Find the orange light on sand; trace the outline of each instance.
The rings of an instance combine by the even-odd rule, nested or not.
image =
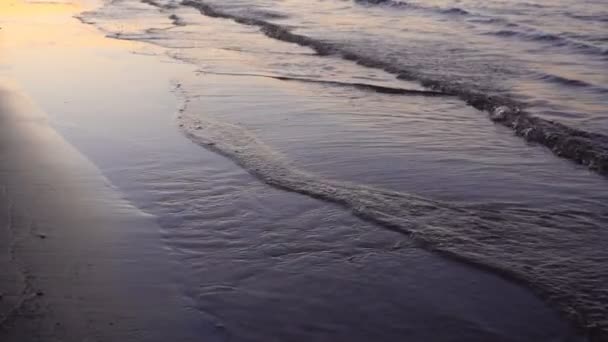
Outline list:
[[[0,3],[0,20],[1,22],[5,16],[25,16],[46,15],[56,13],[66,13],[78,11],[81,9],[81,5],[76,2],[50,2],[50,1],[2,0]]]
[[[0,0],[0,46],[8,47],[29,48],[44,46],[59,46],[63,49],[86,46],[95,47],[100,47],[112,44],[126,43],[106,38],[93,27],[81,23],[73,17],[88,9],[92,2],[83,0],[59,1],[41,0]],[[82,34],[74,35],[70,29],[69,25],[82,25],[87,27]]]
[[[112,39],[108,38],[94,26],[82,23],[74,17],[90,8],[97,1],[75,0],[56,2],[33,0],[0,0],[0,71],[3,65],[10,66],[20,64],[13,62],[19,60],[31,60],[30,65],[36,65],[40,68],[19,69],[15,67],[5,68],[3,73],[20,73],[23,77],[28,74],[32,79],[46,75],[49,66],[81,68],[99,69],[100,75],[104,69],[94,64],[100,61],[82,57],[82,50],[93,51],[101,56],[111,52],[113,48],[119,46],[129,49],[134,46],[135,42]]]

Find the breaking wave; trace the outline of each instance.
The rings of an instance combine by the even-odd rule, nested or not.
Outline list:
[[[206,72],[202,71],[200,72],[218,75],[237,76],[248,76],[270,78],[283,81],[288,81],[306,83],[313,83],[317,84],[341,87],[347,87],[361,90],[374,92],[384,94],[400,95],[423,96],[435,97],[440,96],[452,96],[443,92],[428,90],[420,90],[391,87],[367,83],[359,83],[323,80],[297,77],[293,77],[270,75],[257,74],[235,73],[211,72]]]
[[[416,4],[406,2],[402,1],[388,0],[354,0],[356,3],[369,6],[370,5],[379,5],[397,8],[425,10],[433,11],[438,13],[452,15],[460,15],[464,16],[471,15],[471,13],[463,9],[456,7],[445,8],[437,7],[426,7]]]
[[[503,18],[484,14],[472,13],[464,9],[456,7],[452,7],[446,8],[434,6],[425,6],[418,4],[400,1],[390,0],[354,0],[356,3],[367,6],[384,6],[394,8],[417,10],[441,14],[468,17],[472,22],[490,24],[500,24],[509,28],[485,33],[499,37],[514,38],[530,41],[549,43],[556,47],[569,47],[576,51],[603,56],[608,56],[608,49],[604,48],[585,42],[578,41],[573,39],[556,34],[541,32],[509,21]],[[567,12],[563,14],[570,18],[586,21],[595,22],[606,22],[608,19],[605,15],[600,14],[596,15],[578,15]],[[529,6],[541,6],[534,4],[526,4]]]
[[[488,33],[489,34],[504,37],[511,37],[525,40],[550,43],[553,46],[558,47],[567,46],[586,53],[596,54],[602,56],[608,56],[608,50],[600,47],[577,41],[557,35],[553,34],[535,31],[531,31],[525,32],[513,30],[500,30],[492,32]]]
[[[311,48],[320,56],[337,56],[357,63],[363,66],[381,69],[397,75],[400,79],[417,81],[427,88],[446,94],[457,96],[470,105],[479,110],[487,112],[492,120],[513,129],[515,133],[528,141],[546,146],[557,155],[586,166],[603,175],[608,175],[608,137],[602,134],[589,132],[569,127],[563,124],[533,116],[524,109],[526,105],[511,98],[503,96],[489,95],[465,87],[457,83],[425,77],[411,70],[404,69],[390,62],[360,54],[352,50],[306,36],[292,32],[289,28],[260,19],[243,16],[221,11],[210,5],[203,2],[192,0],[184,0],[180,4],[198,9],[202,14],[211,17],[229,19],[241,24],[259,27],[262,33],[271,38]]]

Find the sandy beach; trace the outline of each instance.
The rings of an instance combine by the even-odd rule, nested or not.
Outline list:
[[[180,265],[170,257],[160,242],[160,229],[153,218],[135,207],[124,198],[88,159],[68,143],[50,126],[48,116],[5,73],[0,83],[1,161],[1,215],[2,228],[0,232],[2,276],[0,280],[0,341],[185,341],[216,340],[217,328],[192,307],[192,302],[181,294],[177,280],[181,277]],[[2,5],[3,20],[15,20],[8,24],[2,23],[2,48],[7,52],[8,34],[21,35],[20,28],[28,28],[23,34],[24,39],[40,38],[42,42],[52,43],[53,36],[42,37],[48,26],[30,27],[28,10],[40,6],[16,3],[6,18],[6,4]],[[70,5],[65,11],[58,10],[67,22],[80,25],[70,17],[79,9]],[[66,35],[86,33],[85,29],[78,31],[65,30]],[[49,15],[48,11],[41,9],[39,15]],[[40,84],[52,79],[40,78]],[[35,45],[32,41],[18,42]]]
[[[235,49],[209,47],[207,41],[184,46],[195,38],[224,32],[235,37],[256,31],[201,16],[197,8],[166,8],[138,2],[125,2],[133,21],[117,24],[111,6],[106,14],[98,1],[33,2],[9,0],[0,4],[0,270],[0,340],[8,342],[49,341],[580,341],[602,341],[601,309],[569,313],[563,308],[577,301],[553,302],[571,282],[560,283],[555,291],[541,264],[537,284],[519,258],[560,221],[590,230],[602,216],[585,216],[581,208],[600,208],[604,196],[587,191],[602,187],[605,180],[587,170],[520,141],[508,129],[475,120],[477,113],[453,96],[417,96],[427,89],[374,72],[374,81],[332,78],[332,82],[302,83],[264,75],[230,75],[244,67],[264,65],[261,61],[235,56]],[[367,105],[357,102],[372,89],[401,89],[412,112],[425,108],[444,110],[463,122],[471,136],[486,128],[485,138],[506,149],[491,155],[480,170],[471,170],[443,156],[428,158],[425,151],[439,148],[417,136],[416,121],[407,122],[407,135],[423,147],[382,159],[387,142],[400,141],[388,126],[379,128],[388,135],[386,142],[360,128],[370,124],[364,118],[339,116],[351,108],[391,112],[396,109],[379,93]],[[496,263],[485,264],[487,248],[470,240],[491,241],[495,238],[468,232],[470,239],[453,236],[438,228],[427,235],[443,239],[434,246],[417,227],[474,226],[495,234],[505,221],[504,227],[544,228],[531,233],[521,249],[516,245],[500,245],[514,265],[512,273]],[[527,193],[538,208],[500,210],[478,204],[496,197],[509,204]],[[570,188],[541,182],[568,173],[580,182],[561,203],[550,196]],[[438,160],[480,177],[475,179],[445,174],[425,179]],[[574,198],[579,205],[564,219],[550,219],[550,205],[560,210]],[[337,75],[359,72],[359,66],[329,60]],[[414,160],[407,167],[411,178],[382,165],[406,165],[401,158]],[[530,162],[521,169],[512,170],[499,159]],[[448,133],[431,120],[420,124],[438,134]],[[591,275],[588,286],[596,289],[604,274]],[[150,35],[178,29],[178,39]],[[307,52],[279,46],[291,54],[308,58]],[[411,230],[385,224],[394,217]],[[600,330],[585,330],[589,316]],[[230,67],[208,71],[217,60]],[[357,137],[372,144],[357,150]],[[262,42],[260,48],[276,49],[274,43]],[[500,168],[507,170],[495,179],[490,174]],[[333,157],[321,153],[342,149]],[[551,250],[562,240],[548,241]],[[511,243],[520,232],[505,237]],[[476,184],[492,184],[478,191]],[[400,213],[381,211],[395,207]],[[526,149],[512,154],[511,147]]]
[[[2,107],[2,239],[2,264],[4,272],[2,279],[2,319],[0,333],[3,341],[115,341],[130,340],[163,341],[174,338],[186,341],[199,341],[202,335],[213,341],[212,327],[205,328],[205,321],[191,309],[188,300],[180,296],[176,280],[179,266],[168,258],[159,243],[158,228],[152,219],[121,198],[95,167],[48,126],[47,117],[20,93],[4,85],[1,91]]]

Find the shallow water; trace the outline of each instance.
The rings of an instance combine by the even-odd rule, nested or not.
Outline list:
[[[504,104],[516,115],[515,107],[529,115],[557,121],[570,127],[534,120],[529,128],[573,140],[583,137],[594,153],[589,163],[602,160],[606,127],[605,104],[605,23],[602,2],[588,2],[587,6],[504,2],[286,1],[184,1],[113,1],[100,10],[82,15],[82,21],[94,23],[112,37],[144,41],[163,46],[172,58],[195,66],[196,71],[176,77],[174,90],[183,103],[176,120],[185,134],[198,144],[227,157],[265,183],[297,194],[273,190],[241,171],[234,171],[219,157],[195,157],[197,149],[180,149],[160,155],[132,152],[140,162],[116,172],[114,179],[133,194],[146,193],[138,201],[160,217],[169,243],[180,251],[204,281],[189,288],[202,309],[211,309],[236,335],[262,341],[273,333],[259,328],[280,320],[286,325],[284,338],[343,335],[362,318],[392,311],[397,318],[405,311],[421,308],[407,295],[392,306],[385,297],[374,299],[378,292],[397,293],[393,286],[402,286],[408,277],[416,277],[413,293],[424,298],[450,292],[433,283],[438,292],[426,293],[423,286],[437,261],[404,246],[418,245],[521,281],[577,323],[602,337],[608,327],[606,225],[608,218],[606,179],[583,166],[555,156],[563,151],[532,144],[513,134],[518,128],[493,123],[479,108],[492,112]],[[467,295],[446,308],[429,308],[428,317],[470,317],[493,299],[471,300]],[[391,319],[370,322],[370,330],[360,335],[363,340],[403,336],[408,328]],[[487,340],[495,324],[473,319],[469,340]],[[502,327],[492,340],[538,340],[537,330],[510,337]],[[250,320],[250,308],[270,305],[281,310]],[[437,269],[453,269],[441,281],[458,283],[463,277],[455,263]],[[307,314],[328,311],[312,328],[304,325]],[[273,279],[297,292],[291,297],[270,285]],[[462,322],[447,330],[445,337],[462,332]],[[342,318],[344,306],[364,308]],[[367,260],[350,270],[343,260]],[[400,270],[400,265],[425,267],[419,272]],[[320,304],[325,298],[336,305],[335,312]],[[567,30],[558,24],[567,18],[572,23]],[[335,297],[339,288],[354,294]],[[300,194],[333,203],[323,205]],[[408,332],[416,336],[429,329],[415,329]],[[303,310],[293,309],[307,296]],[[345,282],[360,283],[361,287],[345,287]],[[137,175],[132,183],[122,173]],[[328,287],[307,289],[319,282]],[[322,280],[314,277],[318,266]],[[333,322],[329,328],[318,322]],[[231,273],[222,269],[230,263]]]
[[[442,20],[425,16],[395,17],[392,12],[406,9],[405,13],[412,9],[445,15],[484,17],[458,8],[450,8],[415,6],[401,2],[372,2],[384,8],[384,12],[361,11],[359,7],[344,7],[332,2],[307,2],[289,1],[277,6],[262,2],[207,2],[186,0],[178,3],[174,1],[144,1],[144,3],[171,11],[181,6],[193,7],[207,17],[227,19],[242,25],[256,28],[268,38],[310,48],[318,56],[330,56],[354,62],[365,67],[387,71],[398,78],[418,82],[427,87],[458,97],[475,108],[489,112],[493,120],[513,129],[517,134],[528,140],[549,147],[555,154],[588,166],[602,174],[608,174],[608,137],[602,133],[604,117],[602,108],[605,88],[588,82],[604,82],[605,49],[600,45],[569,40],[567,32],[562,36],[537,32],[523,25],[510,22],[511,5],[501,11],[490,21],[504,23],[510,28],[519,27],[525,31],[476,32],[475,25],[450,22],[448,27]],[[520,47],[494,38],[523,36],[525,41],[553,42],[561,57],[555,58],[553,54],[539,53],[540,47]],[[565,46],[588,53],[592,60],[576,57],[576,66],[572,68],[571,51],[560,51]],[[126,39],[147,39],[143,35],[129,36],[128,31],[114,33]],[[187,23],[173,13],[170,17],[174,25],[183,26]],[[154,30],[147,30],[148,39],[161,39]],[[280,62],[276,65],[290,71],[294,68]],[[568,104],[575,98],[578,104],[574,108]],[[563,73],[548,73],[547,68],[553,71],[559,68]],[[570,69],[576,69],[582,76],[575,75]],[[539,59],[543,61],[540,67],[534,64]],[[531,56],[522,62],[521,56]],[[299,69],[303,64],[297,61],[296,65]],[[555,83],[564,86],[554,88]]]

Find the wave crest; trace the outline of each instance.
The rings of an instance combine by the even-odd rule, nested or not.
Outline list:
[[[334,55],[357,63],[363,66],[380,69],[397,75],[400,79],[417,81],[427,88],[449,95],[457,96],[470,105],[479,110],[491,113],[499,107],[511,108],[504,119],[495,121],[513,129],[520,136],[529,141],[546,146],[558,156],[569,159],[577,163],[582,164],[603,175],[608,175],[608,137],[604,135],[575,129],[559,123],[536,117],[522,109],[525,105],[507,97],[487,95],[447,81],[428,78],[385,61],[351,51],[336,45],[292,32],[289,28],[259,19],[246,17],[225,12],[203,2],[194,0],[183,0],[181,4],[198,9],[202,14],[211,17],[229,19],[241,24],[259,27],[262,33],[271,38],[311,48],[320,56]]]

